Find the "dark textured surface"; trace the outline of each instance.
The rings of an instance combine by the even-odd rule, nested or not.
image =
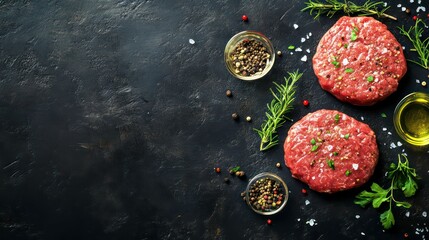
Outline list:
[[[114,1],[0,1],[0,239],[240,239],[401,239],[406,232],[413,239],[429,238],[424,211],[429,211],[428,202],[429,160],[427,151],[405,145],[390,150],[390,143],[401,141],[394,131],[391,120],[395,104],[405,95],[414,91],[429,91],[416,83],[416,79],[427,80],[428,71],[410,64],[408,73],[400,84],[399,90],[385,101],[373,107],[355,107],[338,101],[319,87],[309,62],[299,60],[305,54],[311,59],[319,39],[339,17],[314,19],[307,13],[300,13],[304,1]],[[305,72],[297,92],[297,100],[291,118],[298,119],[311,111],[323,108],[337,109],[369,124],[376,133],[380,150],[380,160],[372,180],[386,184],[384,174],[387,167],[403,149],[421,176],[420,191],[409,201],[414,205],[410,210],[394,209],[397,223],[393,230],[383,231],[378,219],[380,211],[360,208],[353,203],[354,196],[363,188],[333,195],[320,194],[311,191],[305,196],[300,191],[305,185],[293,179],[286,168],[276,169],[275,162],[283,162],[283,152],[281,146],[260,154],[258,135],[251,129],[262,124],[266,104],[271,97],[268,91],[273,81],[280,82],[287,72],[296,69]],[[245,29],[261,31],[271,38],[275,48],[284,51],[284,56],[277,59],[271,73],[260,81],[244,82],[230,77],[223,63],[223,50],[228,39],[236,33]],[[250,178],[263,170],[277,173],[288,183],[291,193],[289,201],[282,213],[272,217],[273,225],[266,225],[267,217],[256,215],[241,201],[240,194],[247,182],[228,175],[227,168],[239,164]],[[406,39],[398,34],[397,26],[414,24],[410,16],[397,7],[398,1],[389,2],[392,8],[389,12],[399,17],[399,21],[383,20],[406,49],[406,56],[415,58]],[[312,51],[289,54],[286,47],[292,44]],[[242,121],[235,122],[229,118],[232,112],[240,113]],[[279,132],[282,142],[290,125],[289,121]],[[241,14],[249,15],[249,23],[241,23]],[[233,90],[234,98],[225,97],[225,89]],[[311,102],[307,109],[299,103],[305,98]],[[407,3],[414,15],[418,3]],[[303,43],[299,40],[310,32],[312,36]],[[253,116],[251,124],[242,120],[247,115]],[[222,167],[222,174],[215,174],[213,167]],[[314,218],[318,225],[305,224]],[[224,177],[230,177],[230,185],[223,182]],[[196,41],[194,45],[189,44],[190,37]],[[383,111],[388,118],[379,117]]]

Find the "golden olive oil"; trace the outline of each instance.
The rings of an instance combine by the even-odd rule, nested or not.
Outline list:
[[[398,105],[395,111],[395,116],[394,121],[395,127],[399,135],[406,141],[414,145],[421,146],[429,144],[429,95],[422,93],[412,93],[404,98]]]

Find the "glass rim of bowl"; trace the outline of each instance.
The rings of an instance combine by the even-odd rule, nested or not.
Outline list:
[[[246,188],[245,195],[246,202],[249,207],[255,212],[262,215],[273,215],[279,212],[285,207],[289,197],[288,187],[287,185],[281,177],[273,173],[269,172],[261,172],[248,181],[249,182]],[[284,198],[282,203],[280,207],[275,210],[271,211],[263,212],[265,211],[260,211],[256,209],[251,205],[250,200],[249,192],[251,186],[255,181],[264,177],[268,177],[280,183],[282,186],[284,190]]]
[[[227,43],[225,47],[224,54],[224,61],[227,69],[230,74],[237,78],[241,80],[250,81],[257,80],[265,76],[270,71],[274,64],[275,60],[275,51],[273,46],[270,40],[263,33],[256,31],[250,30],[246,30],[238,33],[231,37]],[[231,52],[237,44],[247,38],[256,39],[264,45],[267,49],[270,54],[270,58],[269,58],[266,66],[260,74],[256,74],[248,76],[244,76],[240,74],[235,73],[232,66],[231,62],[232,62],[229,58]]]
[[[407,136],[401,125],[400,121],[400,117],[402,113],[399,111],[405,109],[405,107],[411,103],[413,99],[417,99],[418,97],[422,97],[428,101],[429,103],[429,94],[422,92],[413,92],[408,94],[401,99],[396,106],[394,110],[393,117],[393,124],[396,131],[400,138],[412,145],[418,147],[426,146],[429,145],[429,138],[427,139],[423,139],[422,141],[418,141]]]

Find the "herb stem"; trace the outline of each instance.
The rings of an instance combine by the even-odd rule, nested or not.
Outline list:
[[[429,37],[423,40],[421,38],[422,34],[423,36],[424,29],[427,25],[421,19],[417,19],[417,20],[414,26],[411,26],[407,31],[404,26],[400,27],[398,27],[400,31],[400,34],[405,36],[410,40],[413,45],[414,48],[409,50],[417,53],[419,61],[412,60],[408,59],[408,61],[416,64],[420,66],[425,69],[429,69]]]

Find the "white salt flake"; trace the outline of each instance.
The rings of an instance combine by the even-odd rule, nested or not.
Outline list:
[[[399,140],[397,143],[398,148],[399,147],[403,145],[402,144]]]
[[[392,135],[392,133],[390,132],[388,132],[388,135]]]
[[[294,29],[297,29],[299,26],[297,24],[293,24]]]
[[[360,215],[356,215],[355,218],[358,219],[360,218]]]
[[[394,144],[393,141],[390,145],[390,149],[392,149],[396,148],[395,142]]]
[[[307,34],[306,37],[307,40],[311,37]]]
[[[310,53],[310,49],[306,49],[306,52],[309,53]]]
[[[301,61],[306,62],[307,60],[307,56],[305,54],[301,59]]]
[[[298,48],[295,49],[296,52],[302,52],[302,49],[298,47]]]
[[[410,0],[410,3],[414,3],[414,0]]]
[[[352,166],[352,167],[354,170],[358,170],[359,164],[357,164],[353,163]]]
[[[347,65],[349,62],[347,58],[344,58],[342,62],[343,65]]]
[[[384,2],[383,6],[386,7],[387,7],[387,2]]]
[[[302,220],[299,218],[296,220],[299,222]]]
[[[383,131],[387,131],[387,128],[382,128]]]
[[[191,39],[189,39],[189,43],[192,45],[195,44],[195,40]]]
[[[406,11],[406,7],[402,7],[401,9],[403,12]]]
[[[418,4],[421,4],[421,0],[418,0]]]
[[[400,4],[398,4],[397,7],[399,8],[403,5]]]
[[[407,49],[405,47],[405,46],[402,46],[403,50]]]
[[[363,232],[360,233],[362,234],[360,235],[365,236],[365,233]]]
[[[301,43],[305,42],[307,40],[305,38],[301,38]]]
[[[290,52],[290,55],[293,55],[293,52]]]
[[[308,201],[307,199],[305,202],[305,205],[309,205],[310,203],[309,199]]]
[[[309,36],[311,37],[312,36],[312,32],[309,32]]]
[[[420,84],[420,80],[418,79],[416,79],[416,83]]]
[[[362,116],[361,115],[361,120],[364,121],[364,117]]]
[[[410,216],[410,212],[408,210],[405,214],[406,217],[409,217]]]
[[[311,226],[317,225],[317,223],[315,219],[311,219],[307,221],[306,220],[306,224],[309,224]]]
[[[427,217],[427,212],[425,211],[423,211],[422,214],[423,217]]]

